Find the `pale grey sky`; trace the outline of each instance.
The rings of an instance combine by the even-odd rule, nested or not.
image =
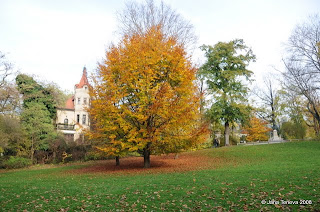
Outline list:
[[[116,12],[124,8],[126,0],[0,0],[0,51],[6,54],[8,59],[15,64],[15,67],[23,73],[33,74],[43,80],[56,82],[62,89],[73,91],[73,87],[80,79],[84,64],[90,72],[96,68],[96,63],[104,57],[106,47],[117,40],[116,32],[117,28]],[[303,22],[310,15],[320,12],[320,0],[210,0],[163,0],[175,9],[194,25],[195,31],[199,38],[198,46],[204,44],[213,45],[219,41],[229,41],[236,38],[242,38],[248,46],[252,48],[257,57],[257,63],[250,65],[250,69],[255,72],[257,80],[261,80],[264,73],[272,70],[272,65],[281,69],[281,59],[284,53],[283,43],[286,42],[296,24]],[[203,61],[201,50],[195,50],[193,61]]]

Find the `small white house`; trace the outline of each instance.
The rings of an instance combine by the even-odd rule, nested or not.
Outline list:
[[[79,83],[75,85],[74,90],[74,95],[67,100],[64,108],[57,108],[57,117],[56,122],[57,130],[62,132],[67,140],[68,141],[75,141],[79,139],[83,141],[83,130],[89,128],[90,124],[89,115],[86,109],[90,103],[89,88],[90,84],[88,83],[86,67],[83,67],[83,73],[81,79]]]

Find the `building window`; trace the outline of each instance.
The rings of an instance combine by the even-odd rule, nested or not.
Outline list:
[[[80,121],[80,116],[81,115],[77,114],[77,123],[81,122]]]
[[[87,86],[83,87],[86,89],[84,90],[87,90]]]
[[[86,115],[83,115],[82,122],[83,125],[87,124],[86,123]]]
[[[64,120],[64,124],[67,125],[68,125],[68,119],[66,117]]]
[[[78,106],[80,103],[80,98],[78,98]]]
[[[83,101],[86,106],[87,103],[87,98],[83,98],[85,99]]]

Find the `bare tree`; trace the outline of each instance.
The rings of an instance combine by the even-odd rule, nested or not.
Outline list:
[[[320,54],[319,55],[320,39],[320,19],[319,15],[310,16],[307,22],[297,25],[289,39],[289,41],[287,45],[287,49],[289,53],[289,58],[286,60],[288,61],[296,63],[295,66],[299,64],[299,66],[304,68],[308,74],[316,74],[316,75],[320,74],[320,62],[319,58]]]
[[[0,50],[0,114],[10,114],[12,115],[16,113],[20,104],[19,94],[16,88],[14,83],[9,80],[8,81],[9,76],[12,76],[16,73],[13,71],[13,67],[12,64],[7,61],[5,55]]]
[[[290,61],[284,62],[286,66],[287,71],[283,74],[285,78],[284,87],[289,91],[296,94],[298,96],[302,96],[306,99],[307,105],[307,110],[312,116],[314,120],[313,126],[317,134],[320,132],[319,125],[320,127],[320,103],[319,77],[320,73],[318,74],[315,72],[310,73],[309,70],[301,66],[301,64],[297,61],[292,61],[288,60]]]
[[[194,28],[192,24],[188,21],[187,21],[179,14],[169,6],[162,1],[161,1],[160,5],[156,5],[153,0],[146,0],[145,3],[132,2],[128,2],[124,10],[118,13],[118,19],[120,23],[119,30],[120,34],[124,35],[143,34],[147,32],[151,27],[158,26],[162,29],[163,34],[169,38],[173,37],[177,39],[178,43],[184,45],[189,48],[193,46],[196,43],[197,39],[194,32]]]
[[[252,91],[255,96],[258,97],[262,104],[261,108],[257,110],[257,114],[259,117],[272,124],[272,129],[275,130],[279,130],[279,127],[277,123],[277,118],[279,114],[280,106],[278,90],[275,87],[275,83],[273,79],[275,77],[267,76],[264,80],[263,88],[259,88],[255,89]]]
[[[4,55],[0,50],[0,88],[4,86],[6,82],[6,80],[8,76],[13,74],[12,68],[12,64],[7,61],[5,57],[5,53]]]
[[[14,83],[5,83],[0,89],[0,114],[8,114],[12,115],[16,114],[19,110],[20,103],[20,99],[19,92],[18,92]]]
[[[285,114],[288,115],[293,122],[301,125],[305,123],[305,124],[309,126],[314,125],[312,121],[314,121],[308,118],[312,115],[308,112],[307,108],[307,104],[308,102],[303,95],[297,95],[295,90],[291,88],[281,89],[280,93],[282,105],[282,109]]]
[[[320,46],[320,18],[317,14],[309,18],[308,22],[298,25],[297,26],[290,37],[287,45],[288,57],[283,60],[286,68],[286,70],[283,74],[284,78],[284,86],[292,92],[305,98],[307,102],[307,109],[315,121],[315,129],[318,135],[319,131],[320,122],[320,54],[319,50]]]

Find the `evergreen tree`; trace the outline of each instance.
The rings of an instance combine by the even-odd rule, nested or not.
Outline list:
[[[21,115],[21,119],[23,128],[26,132],[31,143],[31,160],[33,160],[34,152],[36,150],[48,150],[50,141],[57,136],[52,123],[52,119],[50,118],[50,114],[48,110],[44,104],[40,102],[27,102],[23,111]]]
[[[21,74],[16,77],[16,83],[19,91],[23,96],[23,109],[21,115],[21,120],[23,128],[26,132],[28,136],[29,141],[31,142],[30,147],[30,156],[33,161],[33,159],[35,150],[47,150],[49,147],[49,142],[55,138],[57,134],[54,128],[53,121],[56,116],[56,108],[54,99],[49,90],[45,88],[41,85],[36,82],[32,77],[22,74]]]
[[[43,86],[38,83],[31,77],[27,75],[23,74],[19,74],[16,78],[16,83],[19,91],[23,96],[23,108],[26,108],[26,104],[32,102],[34,102],[43,103],[49,112],[50,114],[50,118],[53,119],[56,117],[56,103],[52,94],[52,93],[51,89],[43,87]]]

